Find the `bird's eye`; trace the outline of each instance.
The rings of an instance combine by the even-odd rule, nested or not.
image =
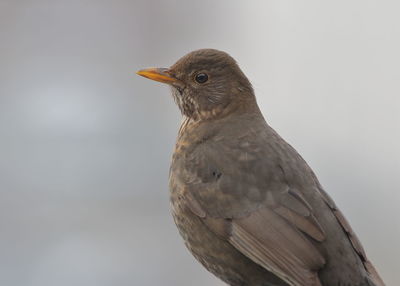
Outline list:
[[[204,73],[198,73],[195,77],[196,82],[201,83],[199,84],[205,83],[208,79],[208,75]]]

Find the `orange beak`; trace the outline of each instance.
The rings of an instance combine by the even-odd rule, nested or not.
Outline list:
[[[137,74],[146,78],[157,81],[169,84],[173,83],[177,81],[177,79],[171,76],[169,72],[169,69],[165,68],[150,68],[146,69],[138,70]]]

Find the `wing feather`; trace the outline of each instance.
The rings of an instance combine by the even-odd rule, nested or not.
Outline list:
[[[325,261],[323,257],[313,245],[302,233],[298,231],[282,218],[268,208],[263,207],[244,218],[238,219],[233,219],[232,224],[231,235],[229,238],[230,243],[240,251],[255,262],[273,273],[291,285],[307,286],[314,285],[320,285],[316,271],[324,265]]]
[[[291,285],[302,286],[321,286],[316,272],[325,264],[324,257],[304,234],[305,233],[319,241],[324,239],[324,235],[322,230],[317,223],[309,219],[312,218],[310,211],[305,212],[300,206],[301,202],[291,203],[303,216],[287,207],[278,203],[271,207],[271,203],[266,203],[261,207],[247,215],[239,218],[232,218],[213,217],[207,214],[207,213],[190,193],[186,192],[185,199],[186,204],[193,213],[200,217],[210,230],[220,237],[228,241],[238,250],[253,261],[276,275]]]

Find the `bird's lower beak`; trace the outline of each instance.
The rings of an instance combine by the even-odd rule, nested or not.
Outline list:
[[[147,78],[153,80],[169,84],[171,84],[177,81],[177,79],[171,76],[168,68],[149,68],[147,69],[143,69],[138,71],[137,74],[139,75]]]

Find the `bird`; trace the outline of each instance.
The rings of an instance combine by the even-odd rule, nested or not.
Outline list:
[[[290,144],[285,141],[266,121],[257,103],[253,87],[237,63],[228,53],[213,49],[200,49],[187,54],[169,68],[150,68],[139,70],[138,75],[170,85],[174,100],[182,113],[182,122],[179,130],[171,164],[169,178],[170,201],[173,218],[186,246],[196,259],[209,271],[229,285],[238,286],[379,286],[386,285],[367,256],[362,245],[343,214],[321,185],[312,169]]]

